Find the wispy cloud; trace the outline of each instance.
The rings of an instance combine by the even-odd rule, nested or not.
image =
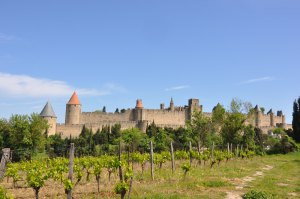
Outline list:
[[[240,85],[245,84],[250,84],[260,82],[266,81],[270,81],[274,79],[274,78],[267,76],[265,77],[264,77],[252,79],[247,80],[239,83]]]
[[[179,85],[181,86],[176,86],[164,89],[166,90],[164,91],[169,91],[180,90],[189,88],[189,86],[187,85]]]
[[[17,40],[20,39],[14,36],[5,34],[0,32],[0,41],[8,41]]]
[[[66,82],[41,78],[32,77],[27,75],[19,75],[4,73],[0,73],[0,89],[1,95],[12,97],[36,97],[34,98],[41,97],[63,97],[68,96],[75,90],[81,95],[108,95],[114,92],[118,92],[122,90],[122,88],[117,86],[113,84],[108,84],[104,85],[101,89],[80,88],[76,88],[69,85]]]

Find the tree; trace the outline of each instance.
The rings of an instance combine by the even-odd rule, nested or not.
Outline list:
[[[113,144],[117,144],[119,139],[121,136],[121,125],[119,124],[113,124],[115,125],[111,126],[111,135],[110,133],[111,143]]]
[[[34,152],[41,151],[39,152],[43,152],[45,148],[46,140],[46,130],[48,126],[47,121],[43,119],[40,115],[34,113],[34,114],[31,115],[29,119],[30,124],[29,129],[30,127],[30,134],[32,142],[32,147]]]
[[[206,116],[201,112],[203,111],[195,111],[191,120],[187,122],[187,127],[192,133],[191,139],[196,141],[200,141],[202,147],[203,146],[207,146],[208,136],[212,131],[212,118]]]
[[[219,132],[224,123],[224,121],[226,116],[226,112],[223,106],[218,103],[213,109],[212,114],[212,121],[213,127],[215,132]]]
[[[10,137],[11,127],[8,121],[4,119],[0,119],[0,147],[3,148],[8,148],[10,145]]]
[[[115,113],[120,113],[118,108],[116,108]]]
[[[235,144],[239,144],[242,140],[242,131],[243,131],[245,126],[244,123],[246,119],[246,116],[241,113],[237,112],[233,112],[235,113],[227,113],[227,116],[224,122],[223,129],[222,127],[221,134],[223,141],[224,144],[231,143]]]
[[[245,127],[243,136],[242,137],[243,145],[248,147],[249,149],[253,150],[255,147],[255,134],[254,127],[251,125],[249,125]]]
[[[122,139],[126,144],[132,151],[135,151],[141,143],[141,141],[145,138],[145,134],[138,129],[136,128],[130,128],[132,129],[127,129],[122,131]]]
[[[297,101],[295,99],[293,106],[293,119],[292,121],[293,133],[295,141],[299,143],[300,141],[300,96]]]
[[[106,106],[103,106],[102,111],[102,112],[106,113]]]

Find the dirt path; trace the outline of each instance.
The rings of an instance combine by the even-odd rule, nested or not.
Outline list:
[[[247,176],[243,178],[238,180],[239,181],[234,183],[236,184],[235,191],[230,191],[225,193],[227,194],[225,199],[242,199],[241,195],[243,194],[243,190],[248,184],[250,182],[254,181],[256,178],[261,177],[264,175],[264,171],[267,171],[273,169],[273,166],[267,165],[265,165],[262,169],[257,171],[251,176]]]

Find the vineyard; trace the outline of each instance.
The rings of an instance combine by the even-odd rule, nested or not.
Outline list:
[[[228,150],[214,150],[214,148],[195,152],[192,148],[190,151],[182,151],[154,153],[152,158],[151,153],[123,153],[120,157],[104,155],[99,157],[83,157],[74,159],[74,173],[72,181],[68,178],[69,166],[69,159],[63,158],[46,159],[42,161],[30,161],[15,163],[9,163],[5,172],[6,182],[6,186],[16,198],[56,198],[65,198],[69,190],[73,190],[73,197],[78,198],[93,198],[101,197],[105,198],[132,197],[137,197],[137,185],[146,185],[149,183],[158,183],[164,180],[169,180],[176,179],[184,182],[189,177],[189,173],[195,170],[201,170],[207,172],[217,171],[221,166],[223,169],[231,162],[237,162],[240,164],[247,159],[253,158],[255,154],[253,151],[236,149],[234,153],[230,150],[228,145]],[[229,184],[225,181],[220,181],[221,184]],[[24,194],[24,189],[26,189],[28,195]],[[30,193],[27,189],[31,189]]]

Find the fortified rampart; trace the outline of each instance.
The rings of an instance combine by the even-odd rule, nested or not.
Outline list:
[[[105,126],[112,126],[115,124],[120,124],[122,129],[124,129],[136,127],[145,132],[148,125],[153,122],[160,127],[168,127],[173,128],[184,127],[187,121],[191,119],[194,110],[202,110],[202,107],[199,103],[199,99],[189,99],[188,105],[179,107],[174,105],[173,99],[171,99],[169,107],[166,109],[164,104],[160,104],[160,109],[144,109],[141,100],[137,100],[135,108],[126,110],[120,113],[92,112],[81,112],[81,104],[75,91],[66,106],[66,113],[65,124],[59,124],[55,125],[56,121],[56,117],[50,104],[48,102],[40,115],[50,122],[50,126],[48,131],[49,135],[56,133],[61,133],[63,137],[68,137],[70,136],[75,137],[80,134],[84,125],[95,133],[99,128],[100,130]],[[282,127],[286,128],[291,126],[285,124],[285,117],[282,113],[282,111],[278,111],[276,115],[270,110],[267,114],[263,114],[257,105],[254,110],[255,112],[252,118],[249,118],[246,122],[262,129],[266,133],[275,127]],[[204,115],[211,116],[212,112],[204,112]]]

